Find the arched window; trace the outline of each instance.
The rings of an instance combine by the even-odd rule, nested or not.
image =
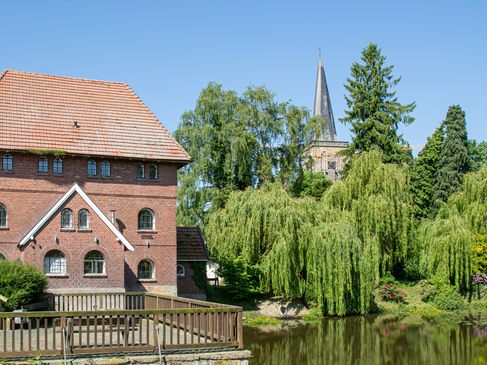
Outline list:
[[[110,177],[111,175],[111,169],[110,162],[108,161],[102,161],[101,166],[101,176],[104,177]]]
[[[5,256],[4,255],[0,253],[0,260],[5,260]]]
[[[57,250],[51,250],[45,255],[44,260],[44,273],[54,275],[66,275],[67,272],[66,267],[66,259],[64,255],[61,251]]]
[[[138,163],[136,169],[136,178],[139,179],[144,179],[145,177],[145,167],[143,163]]]
[[[6,228],[8,225],[8,216],[6,207],[2,204],[0,204],[0,228]]]
[[[177,278],[184,278],[185,276],[185,268],[182,264],[178,264],[177,267]]]
[[[12,171],[13,167],[13,160],[12,156],[8,155],[4,155],[2,161],[2,170],[5,171]]]
[[[104,256],[98,251],[91,251],[85,256],[84,263],[84,274],[89,275],[96,275],[105,274],[105,263]]]
[[[53,173],[56,174],[62,174],[63,172],[63,160],[60,158],[55,158],[53,161]]]
[[[154,265],[152,261],[147,259],[143,259],[138,265],[138,278],[141,279],[153,279],[155,278],[155,274]]]
[[[62,210],[61,215],[61,228],[64,229],[69,229],[73,228],[73,213],[70,208],[66,208]]]
[[[92,160],[88,160],[87,166],[88,176],[96,176],[97,174],[97,165],[96,161]]]
[[[90,215],[87,209],[81,209],[78,213],[78,229],[88,229],[90,226]]]
[[[41,173],[48,173],[48,168],[49,170],[48,163],[48,159],[45,157],[40,157],[38,161],[38,172]]]
[[[155,219],[153,211],[149,209],[145,208],[140,211],[138,215],[138,230],[154,230],[155,228]]]
[[[157,180],[158,178],[158,169],[157,165],[153,164],[149,166],[149,179],[152,180]]]

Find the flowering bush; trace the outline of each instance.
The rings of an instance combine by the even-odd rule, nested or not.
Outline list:
[[[487,291],[487,274],[481,273],[477,273],[473,275],[472,276],[472,282],[474,290],[476,290],[479,300],[481,296],[484,296]]]
[[[388,283],[384,283],[381,287],[380,292],[382,299],[386,301],[399,303],[403,304],[407,304],[407,302],[406,297],[404,292],[399,290],[396,285],[392,285]]]

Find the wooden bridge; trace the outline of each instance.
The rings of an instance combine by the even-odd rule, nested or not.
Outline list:
[[[162,352],[185,349],[243,348],[242,308],[183,298],[143,292],[127,293],[101,293],[55,294],[50,298],[52,311],[0,313],[0,358],[47,356],[69,356],[78,354]]]

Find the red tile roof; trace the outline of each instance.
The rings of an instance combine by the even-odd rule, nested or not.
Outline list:
[[[127,84],[123,83],[72,78],[7,70],[0,74],[0,150],[61,150],[68,154],[174,161],[185,163],[190,162],[190,157]]]
[[[177,227],[177,261],[208,261],[209,257],[205,241],[201,231],[198,227]]]

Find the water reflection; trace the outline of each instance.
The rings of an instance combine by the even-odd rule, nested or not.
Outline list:
[[[325,320],[318,324],[298,324],[277,328],[245,328],[244,333],[246,348],[252,351],[253,357],[250,364],[269,365],[297,364],[370,365],[384,364],[405,365],[413,365],[487,364],[487,323],[481,317],[466,321],[450,320],[446,318],[426,319],[410,317],[367,316],[363,317],[333,318]]]

